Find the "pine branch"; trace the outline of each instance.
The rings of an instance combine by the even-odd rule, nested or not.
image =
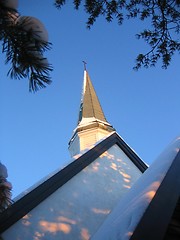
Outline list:
[[[4,211],[8,206],[12,204],[11,195],[11,187],[9,183],[4,179],[0,178],[0,212]]]
[[[6,56],[5,64],[10,64],[11,66],[8,72],[8,76],[14,79],[19,79],[28,78],[30,83],[29,86],[29,90],[34,92],[38,90],[47,86],[51,81],[50,73],[52,70],[52,66],[50,65],[45,57],[43,57],[44,52],[51,49],[51,43],[46,42],[41,40],[39,36],[40,33],[30,28],[27,29],[28,24],[31,24],[31,18],[26,18],[20,23],[16,24],[16,20],[18,15],[17,11],[12,9],[8,9],[4,7],[0,4],[0,22],[3,24],[0,24],[0,39],[2,42],[2,51]]]

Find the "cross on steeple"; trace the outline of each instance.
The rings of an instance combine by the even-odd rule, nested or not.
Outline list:
[[[84,65],[84,69],[86,72],[86,66],[88,64],[84,61],[82,61]]]

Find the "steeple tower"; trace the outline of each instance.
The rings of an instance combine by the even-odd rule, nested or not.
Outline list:
[[[71,156],[73,156],[79,153],[83,150],[88,149],[95,145],[97,141],[110,134],[109,133],[116,130],[107,122],[107,121],[104,114],[97,96],[87,71],[85,67],[84,74],[84,80],[83,85],[81,102],[80,107],[78,120],[78,124],[69,143],[69,150],[71,154]]]

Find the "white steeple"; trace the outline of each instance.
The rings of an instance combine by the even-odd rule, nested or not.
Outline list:
[[[107,122],[107,121],[105,117],[99,101],[91,81],[87,71],[85,68],[84,73],[84,78],[82,94],[78,120],[78,124],[69,143],[69,149],[71,156],[78,154],[82,151],[86,149],[88,149],[95,145],[99,140],[106,136],[111,132],[116,130]]]

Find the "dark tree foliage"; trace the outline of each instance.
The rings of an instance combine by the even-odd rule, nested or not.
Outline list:
[[[4,211],[7,207],[11,205],[13,201],[11,199],[11,189],[6,183],[6,181],[3,181],[5,180],[0,178],[0,213]]]
[[[12,78],[16,79],[29,78],[29,90],[34,92],[41,88],[47,87],[45,86],[51,83],[51,80],[49,74],[52,69],[49,63],[48,65],[47,59],[43,57],[43,53],[51,48],[51,44],[40,40],[37,36],[35,36],[39,34],[32,29],[26,30],[25,25],[27,25],[29,20],[31,19],[27,19],[16,25],[16,20],[19,13],[15,10],[4,6],[3,1],[0,1],[0,40],[2,43],[2,53],[4,53],[6,57],[5,64],[10,63],[11,67],[7,74]]]
[[[82,2],[82,0],[74,0],[73,2],[75,9],[79,9],[80,5],[84,4],[83,5],[85,10],[88,15],[87,26],[89,28],[95,23],[96,19],[100,16],[104,16],[107,21],[110,22],[114,19],[117,19],[119,24],[122,24],[125,18],[130,19],[136,18],[143,21],[147,19],[151,22],[148,28],[137,34],[137,39],[144,39],[150,47],[150,49],[147,53],[143,54],[144,53],[139,54],[136,59],[136,65],[134,69],[138,69],[142,66],[146,67],[155,66],[158,60],[162,59],[162,67],[167,68],[171,61],[172,56],[176,52],[180,53],[180,45],[178,37],[180,30],[180,0],[127,0],[129,1],[121,0],[98,0],[100,1],[92,0],[86,0]],[[66,2],[66,0],[55,0],[55,6],[60,9]]]

